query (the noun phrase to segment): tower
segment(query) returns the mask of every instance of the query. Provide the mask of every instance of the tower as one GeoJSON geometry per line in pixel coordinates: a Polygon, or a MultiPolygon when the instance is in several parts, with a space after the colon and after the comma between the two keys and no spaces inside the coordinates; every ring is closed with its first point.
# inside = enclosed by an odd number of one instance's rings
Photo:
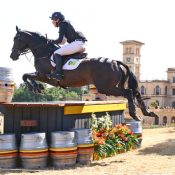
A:
{"type": "Polygon", "coordinates": [[[144,43],[134,40],[127,40],[119,43],[123,44],[123,61],[126,65],[130,66],[129,67],[135,75],[136,76],[138,81],[140,80],[140,56],[141,58],[140,52],[141,46],[145,44],[144,43]]]}

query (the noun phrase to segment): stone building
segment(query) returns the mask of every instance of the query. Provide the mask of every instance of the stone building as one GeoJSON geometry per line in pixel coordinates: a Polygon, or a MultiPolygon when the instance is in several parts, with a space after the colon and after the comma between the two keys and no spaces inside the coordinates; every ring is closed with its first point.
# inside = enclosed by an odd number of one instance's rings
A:
{"type": "Polygon", "coordinates": [[[149,106],[153,103],[156,103],[159,107],[163,108],[170,107],[175,108],[175,68],[168,68],[167,73],[167,80],[140,80],[141,69],[140,58],[141,58],[140,51],[141,47],[144,43],[139,42],[134,40],[127,40],[120,43],[123,44],[123,62],[129,66],[132,71],[136,76],[139,82],[139,86],[141,95],[146,98],[150,98],[150,99],[145,101],[146,105],[149,106]]]}

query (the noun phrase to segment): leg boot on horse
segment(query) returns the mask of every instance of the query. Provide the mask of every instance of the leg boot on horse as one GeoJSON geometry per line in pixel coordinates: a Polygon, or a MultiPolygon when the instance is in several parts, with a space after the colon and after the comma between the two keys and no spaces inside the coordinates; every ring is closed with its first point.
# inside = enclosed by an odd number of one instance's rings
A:
{"type": "Polygon", "coordinates": [[[54,71],[51,75],[51,78],[55,79],[59,81],[62,79],[63,73],[62,67],[63,63],[63,59],[62,61],[63,57],[62,59],[61,55],[57,54],[54,54],[54,60],[56,64],[56,67],[54,71]]]}

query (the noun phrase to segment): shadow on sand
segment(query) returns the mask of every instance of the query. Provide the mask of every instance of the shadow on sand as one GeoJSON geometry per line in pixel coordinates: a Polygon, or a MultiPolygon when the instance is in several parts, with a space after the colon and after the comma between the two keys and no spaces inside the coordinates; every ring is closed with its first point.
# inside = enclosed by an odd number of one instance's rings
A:
{"type": "Polygon", "coordinates": [[[168,139],[167,141],[162,143],[156,144],[152,146],[148,147],[144,149],[139,150],[139,155],[144,155],[155,154],[163,156],[174,156],[175,154],[175,139],[168,139]]]}

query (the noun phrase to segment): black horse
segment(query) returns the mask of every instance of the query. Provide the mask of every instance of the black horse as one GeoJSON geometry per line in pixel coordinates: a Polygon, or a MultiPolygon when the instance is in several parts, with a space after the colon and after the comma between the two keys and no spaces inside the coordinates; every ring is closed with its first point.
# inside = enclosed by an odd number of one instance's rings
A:
{"type": "Polygon", "coordinates": [[[136,97],[138,104],[142,111],[143,115],[147,116],[156,117],[156,114],[147,110],[138,88],[138,83],[134,74],[130,70],[127,65],[119,61],[109,59],[100,57],[101,58],[84,59],[80,64],[75,70],[64,70],[63,73],[64,75],[62,80],[58,82],[54,79],[50,79],[49,76],[54,69],[51,63],[50,58],[53,53],[58,47],[49,42],[47,38],[43,36],[38,33],[26,31],[22,31],[16,27],[17,32],[14,38],[14,42],[11,55],[10,56],[13,60],[17,60],[20,55],[24,54],[30,50],[34,56],[34,65],[36,69],[36,73],[24,74],[23,79],[26,84],[31,91],[40,92],[44,89],[41,83],[35,82],[38,81],[42,82],[58,87],[78,87],[91,84],[95,85],[99,93],[115,96],[122,96],[128,99],[128,103],[129,113],[132,118],[139,121],[141,120],[141,117],[137,116],[134,101],[136,97]],[[125,84],[127,84],[127,88],[125,88],[125,84]]]}

